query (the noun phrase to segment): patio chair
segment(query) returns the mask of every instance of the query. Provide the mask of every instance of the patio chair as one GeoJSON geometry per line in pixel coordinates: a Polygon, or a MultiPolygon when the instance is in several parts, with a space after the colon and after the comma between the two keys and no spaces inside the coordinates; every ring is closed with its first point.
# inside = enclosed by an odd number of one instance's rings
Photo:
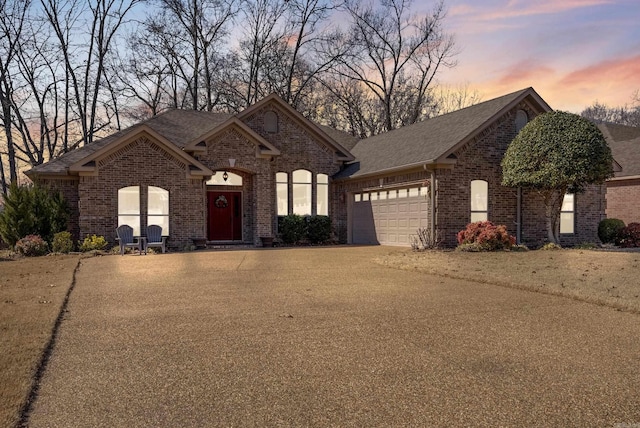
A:
{"type": "Polygon", "coordinates": [[[142,239],[133,236],[133,228],[127,225],[120,225],[116,230],[117,235],[117,239],[119,243],[121,255],[124,255],[126,247],[138,248],[139,253],[142,253],[142,239]]]}
{"type": "Polygon", "coordinates": [[[164,254],[166,250],[166,236],[162,236],[162,227],[158,225],[151,225],[147,227],[147,232],[145,248],[145,255],[147,252],[147,247],[160,247],[164,254]]]}

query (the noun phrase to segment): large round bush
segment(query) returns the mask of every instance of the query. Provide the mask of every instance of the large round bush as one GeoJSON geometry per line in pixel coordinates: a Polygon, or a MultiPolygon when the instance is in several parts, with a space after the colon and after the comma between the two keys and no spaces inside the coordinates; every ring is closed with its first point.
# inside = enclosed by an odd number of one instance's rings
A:
{"type": "Polygon", "coordinates": [[[620,232],[625,226],[625,224],[622,220],[614,218],[609,218],[601,221],[598,226],[598,236],[603,244],[611,244],[615,243],[619,236],[620,232]]]}

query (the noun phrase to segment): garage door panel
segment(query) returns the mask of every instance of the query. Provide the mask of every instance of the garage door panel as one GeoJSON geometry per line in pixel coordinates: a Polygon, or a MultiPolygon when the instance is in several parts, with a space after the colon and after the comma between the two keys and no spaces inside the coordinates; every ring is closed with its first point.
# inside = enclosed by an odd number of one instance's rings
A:
{"type": "MultiPolygon", "coordinates": [[[[385,199],[378,199],[368,198],[371,200],[354,203],[352,222],[352,241],[359,244],[378,243],[385,245],[398,245],[409,246],[411,241],[409,237],[416,234],[417,229],[428,226],[428,202],[424,195],[385,199]]],[[[414,190],[413,194],[418,193],[414,190]]]]}

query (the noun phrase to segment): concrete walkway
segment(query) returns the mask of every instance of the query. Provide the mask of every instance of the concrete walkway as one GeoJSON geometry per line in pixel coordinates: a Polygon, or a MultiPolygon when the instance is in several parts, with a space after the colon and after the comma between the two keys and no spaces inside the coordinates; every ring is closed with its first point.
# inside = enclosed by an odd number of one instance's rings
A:
{"type": "Polygon", "coordinates": [[[601,426],[640,423],[640,316],[563,298],[385,268],[370,261],[395,249],[375,247],[337,247],[332,248],[202,252],[146,256],[109,256],[83,260],[65,318],[30,419],[30,427],[258,427],[281,426],[311,427],[470,426],[601,426]]]}

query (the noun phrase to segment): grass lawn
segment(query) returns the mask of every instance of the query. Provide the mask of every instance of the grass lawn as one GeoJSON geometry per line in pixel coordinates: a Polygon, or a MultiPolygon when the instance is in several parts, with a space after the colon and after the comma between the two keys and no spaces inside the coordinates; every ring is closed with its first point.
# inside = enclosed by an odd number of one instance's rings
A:
{"type": "Polygon", "coordinates": [[[390,252],[387,256],[378,258],[377,262],[387,266],[402,269],[416,270],[452,278],[464,279],[568,297],[632,312],[640,313],[640,252],[625,252],[564,249],[544,251],[476,253],[452,251],[436,251],[414,252],[407,250],[390,252]]]}
{"type": "Polygon", "coordinates": [[[32,382],[44,350],[47,345],[66,294],[71,284],[74,270],[80,256],[51,256],[13,260],[2,258],[0,254],[0,416],[0,426],[7,427],[13,426],[18,422],[21,409],[29,393],[32,382]]]}

